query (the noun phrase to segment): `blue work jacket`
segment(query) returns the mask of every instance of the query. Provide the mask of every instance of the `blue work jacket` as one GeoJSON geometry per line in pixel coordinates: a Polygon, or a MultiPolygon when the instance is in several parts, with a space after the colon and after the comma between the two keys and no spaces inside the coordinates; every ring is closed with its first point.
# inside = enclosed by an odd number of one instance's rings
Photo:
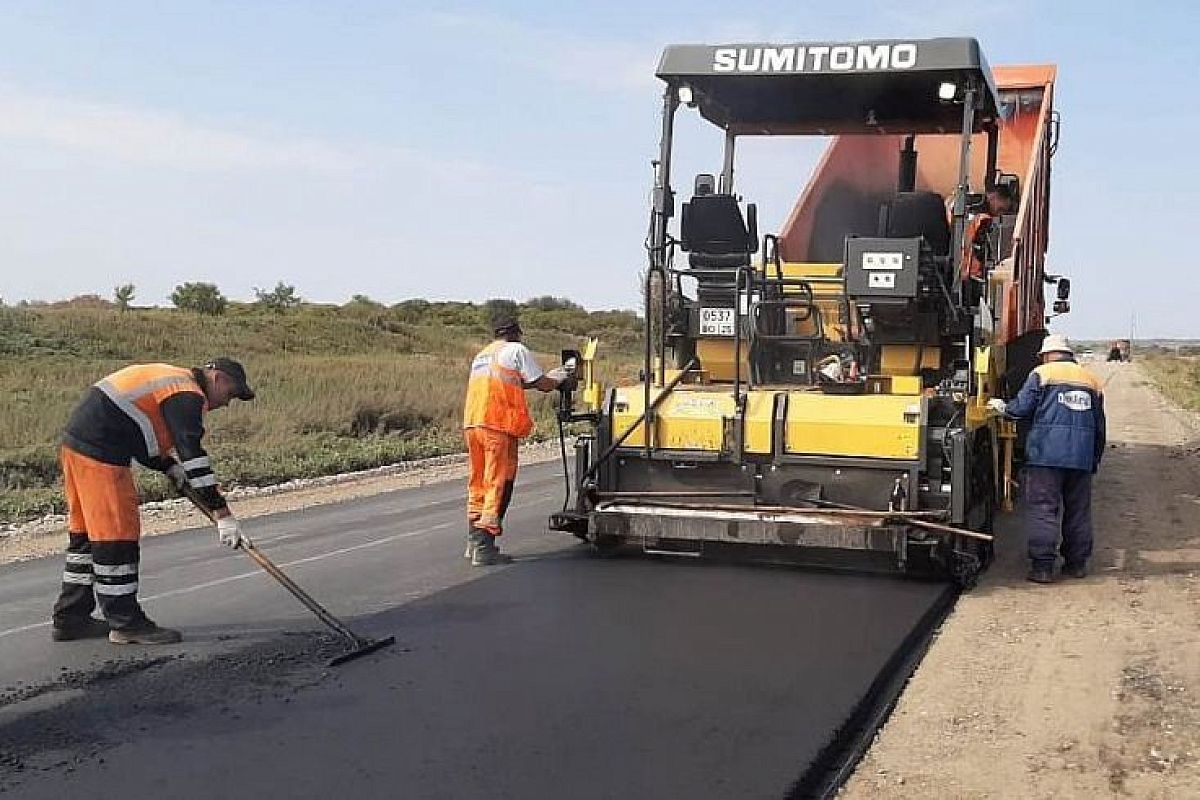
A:
{"type": "Polygon", "coordinates": [[[1102,387],[1095,376],[1074,361],[1054,361],[1039,366],[1032,371],[1015,399],[1007,404],[1006,415],[1016,419],[1028,419],[1033,422],[1025,443],[1026,465],[1082,470],[1094,473],[1098,467],[1105,448],[1106,432],[1102,387]]]}

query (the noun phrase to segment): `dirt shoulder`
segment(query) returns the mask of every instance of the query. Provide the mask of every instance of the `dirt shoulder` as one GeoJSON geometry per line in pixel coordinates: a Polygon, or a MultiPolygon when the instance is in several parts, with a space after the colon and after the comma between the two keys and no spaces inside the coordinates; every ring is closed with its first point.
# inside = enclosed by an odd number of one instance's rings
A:
{"type": "Polygon", "coordinates": [[[1018,520],[1009,518],[996,562],[976,590],[963,596],[906,690],[897,707],[841,796],[847,798],[993,798],[1200,797],[1200,462],[1200,417],[1173,407],[1151,388],[1135,364],[1094,365],[1106,387],[1110,447],[1094,486],[1096,552],[1091,577],[1039,586],[1025,582],[1024,542],[1018,520]]]}
{"type": "MultiPolygon", "coordinates": [[[[461,454],[414,461],[355,473],[291,481],[277,486],[236,489],[228,493],[231,507],[239,517],[247,518],[290,511],[380,494],[400,489],[465,478],[467,471],[466,456],[461,454]]],[[[32,522],[0,529],[0,565],[59,553],[65,545],[65,516],[52,515],[32,522]]],[[[146,503],[142,507],[143,536],[152,536],[205,525],[207,521],[184,500],[146,503]]],[[[556,440],[522,446],[520,458],[522,465],[557,460],[560,456],[559,446],[556,440]]]]}

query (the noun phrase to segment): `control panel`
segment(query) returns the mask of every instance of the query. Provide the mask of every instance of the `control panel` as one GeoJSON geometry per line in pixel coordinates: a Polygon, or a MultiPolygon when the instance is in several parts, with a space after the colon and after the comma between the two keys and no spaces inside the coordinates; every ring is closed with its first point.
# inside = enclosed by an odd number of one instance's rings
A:
{"type": "Polygon", "coordinates": [[[920,239],[876,238],[851,238],[846,240],[846,255],[845,272],[847,293],[852,297],[877,301],[902,301],[914,298],[918,295],[918,262],[920,247],[920,239]]]}

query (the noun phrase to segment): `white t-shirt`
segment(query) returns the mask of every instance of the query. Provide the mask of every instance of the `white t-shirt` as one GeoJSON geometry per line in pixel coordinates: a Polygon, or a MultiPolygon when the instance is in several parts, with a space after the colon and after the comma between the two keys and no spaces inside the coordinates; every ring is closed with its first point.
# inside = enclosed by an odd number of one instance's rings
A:
{"type": "Polygon", "coordinates": [[[531,350],[520,342],[508,342],[501,346],[496,357],[498,363],[502,366],[519,372],[523,382],[527,385],[532,383],[541,377],[544,373],[531,350]]]}

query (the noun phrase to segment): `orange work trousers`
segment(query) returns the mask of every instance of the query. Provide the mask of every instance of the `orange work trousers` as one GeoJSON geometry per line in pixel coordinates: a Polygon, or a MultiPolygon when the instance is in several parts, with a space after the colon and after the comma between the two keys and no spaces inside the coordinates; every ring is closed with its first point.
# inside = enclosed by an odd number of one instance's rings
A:
{"type": "Polygon", "coordinates": [[[468,505],[468,520],[472,528],[497,536],[502,533],[502,521],[511,500],[518,464],[518,438],[505,433],[482,427],[470,427],[464,431],[469,458],[468,505]]]}
{"type": "Polygon", "coordinates": [[[64,446],[60,451],[64,490],[69,511],[68,530],[72,533],[86,533],[91,542],[137,541],[141,535],[138,496],[131,468],[104,463],[81,454],[64,446]]]}
{"type": "Polygon", "coordinates": [[[146,624],[147,620],[137,600],[141,528],[137,493],[131,467],[107,464],[63,446],[59,452],[67,503],[69,537],[61,592],[53,611],[54,626],[68,630],[86,624],[98,601],[106,621],[112,629],[134,628],[146,624]]]}

